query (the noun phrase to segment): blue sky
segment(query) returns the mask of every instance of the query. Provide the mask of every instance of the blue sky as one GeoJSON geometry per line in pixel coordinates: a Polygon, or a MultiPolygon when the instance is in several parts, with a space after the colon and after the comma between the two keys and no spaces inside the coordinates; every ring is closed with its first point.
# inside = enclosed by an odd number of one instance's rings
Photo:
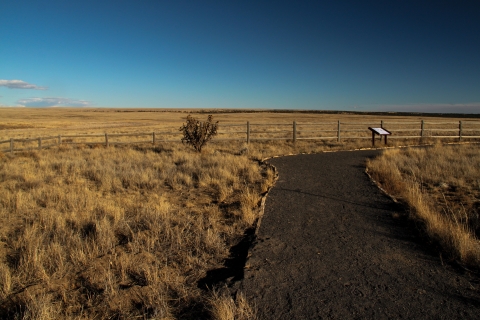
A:
{"type": "Polygon", "coordinates": [[[384,111],[462,112],[480,113],[480,1],[159,1],[64,1],[19,1],[0,1],[0,105],[33,107],[66,106],[165,108],[255,108],[384,111]]]}

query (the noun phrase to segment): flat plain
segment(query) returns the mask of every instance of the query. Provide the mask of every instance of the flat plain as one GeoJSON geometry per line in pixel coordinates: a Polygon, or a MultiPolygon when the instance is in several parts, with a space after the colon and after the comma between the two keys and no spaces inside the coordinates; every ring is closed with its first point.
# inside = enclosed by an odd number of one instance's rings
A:
{"type": "MultiPolygon", "coordinates": [[[[88,134],[162,132],[168,127],[175,142],[141,143],[104,147],[101,138],[97,144],[66,144],[36,151],[36,141],[25,145],[32,150],[14,153],[4,152],[0,154],[0,294],[1,300],[0,316],[22,319],[51,319],[152,318],[167,319],[188,318],[247,319],[255,317],[255,310],[241,293],[234,298],[214,287],[198,286],[210,270],[221,269],[232,255],[232,248],[241,242],[248,230],[255,229],[262,212],[260,207],[262,196],[274,185],[276,172],[261,159],[277,155],[367,148],[371,146],[367,125],[392,122],[413,122],[417,131],[421,120],[448,122],[448,130],[457,131],[459,121],[474,122],[469,118],[427,117],[416,115],[331,114],[292,112],[239,112],[212,110],[215,119],[222,125],[242,124],[240,128],[228,127],[242,139],[237,141],[222,141],[220,135],[200,153],[180,143],[179,129],[189,113],[203,121],[210,110],[46,109],[0,108],[0,140],[88,134]],[[270,133],[258,131],[257,136],[263,139],[246,144],[245,126],[247,121],[253,125],[263,124],[267,130],[279,131],[283,124],[287,129],[278,135],[289,138],[293,121],[304,123],[325,122],[334,133],[336,122],[351,123],[357,135],[366,135],[366,139],[318,140],[268,140],[270,133]]],[[[391,140],[388,145],[418,144],[418,139],[391,140]]]]}

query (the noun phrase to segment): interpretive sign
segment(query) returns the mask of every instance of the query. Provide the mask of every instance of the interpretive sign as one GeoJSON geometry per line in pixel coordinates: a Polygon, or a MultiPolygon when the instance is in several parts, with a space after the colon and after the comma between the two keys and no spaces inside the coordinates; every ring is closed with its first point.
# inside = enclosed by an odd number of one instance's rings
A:
{"type": "Polygon", "coordinates": [[[380,135],[380,139],[381,139],[383,135],[385,138],[385,144],[387,144],[387,136],[392,134],[392,133],[384,128],[374,128],[368,127],[368,128],[372,133],[372,145],[374,148],[375,144],[375,134],[380,135]]]}
{"type": "Polygon", "coordinates": [[[368,128],[374,131],[376,131],[374,132],[380,135],[387,135],[391,134],[391,133],[383,128],[368,128]]]}

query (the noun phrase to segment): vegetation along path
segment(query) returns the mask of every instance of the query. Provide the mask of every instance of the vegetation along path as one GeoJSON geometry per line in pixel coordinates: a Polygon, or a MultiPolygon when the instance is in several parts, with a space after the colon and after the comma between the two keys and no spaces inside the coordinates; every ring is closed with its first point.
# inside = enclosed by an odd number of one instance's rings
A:
{"type": "Polygon", "coordinates": [[[418,230],[414,223],[405,218],[405,208],[394,202],[377,188],[365,173],[365,159],[377,155],[379,151],[355,151],[292,156],[270,159],[270,163],[278,168],[279,179],[267,198],[264,216],[257,235],[257,242],[250,253],[243,280],[237,285],[255,305],[261,319],[348,319],[352,318],[437,319],[471,319],[480,317],[479,277],[442,260],[441,254],[418,230]]]}

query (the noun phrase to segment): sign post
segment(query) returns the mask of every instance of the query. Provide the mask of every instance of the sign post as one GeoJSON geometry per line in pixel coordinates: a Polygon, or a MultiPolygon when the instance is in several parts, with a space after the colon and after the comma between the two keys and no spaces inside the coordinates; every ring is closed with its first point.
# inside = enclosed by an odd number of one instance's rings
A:
{"type": "Polygon", "coordinates": [[[377,134],[381,136],[381,137],[384,136],[385,138],[385,146],[387,143],[387,136],[392,134],[392,133],[384,128],[374,128],[368,127],[368,128],[372,133],[372,147],[376,146],[375,145],[375,134],[377,134]]]}

